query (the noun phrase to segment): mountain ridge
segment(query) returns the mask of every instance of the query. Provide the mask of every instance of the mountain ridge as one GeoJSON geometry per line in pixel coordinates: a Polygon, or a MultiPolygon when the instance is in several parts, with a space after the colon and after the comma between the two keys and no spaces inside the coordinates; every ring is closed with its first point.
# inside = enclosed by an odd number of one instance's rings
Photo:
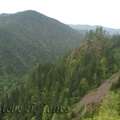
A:
{"type": "Polygon", "coordinates": [[[28,10],[28,11],[19,12],[14,14],[10,14],[5,16],[0,16],[0,84],[0,95],[3,91],[4,92],[10,88],[19,78],[23,76],[40,63],[44,61],[53,61],[53,62],[61,55],[65,52],[66,52],[73,49],[80,44],[84,37],[85,36],[80,33],[66,25],[58,21],[35,11],[28,10]]]}
{"type": "Polygon", "coordinates": [[[89,30],[95,30],[97,26],[98,27],[104,27],[102,28],[108,32],[113,35],[114,34],[115,34],[119,33],[120,35],[120,29],[111,28],[109,27],[105,27],[101,25],[91,25],[83,24],[85,25],[79,24],[67,24],[72,28],[78,30],[86,30],[84,31],[89,30]]]}
{"type": "Polygon", "coordinates": [[[76,45],[80,44],[80,43],[84,36],[71,29],[71,28],[64,24],[57,21],[57,20],[47,17],[46,16],[35,11],[27,10],[29,11],[19,12],[15,14],[11,14],[8,16],[1,16],[0,19],[0,31],[1,31],[0,35],[1,39],[0,38],[1,46],[0,51],[3,51],[3,57],[5,57],[5,48],[10,50],[6,50],[11,52],[12,53],[8,52],[7,54],[13,54],[11,55],[16,56],[15,54],[22,60],[21,62],[25,63],[25,64],[30,61],[23,60],[28,56],[32,57],[33,55],[35,58],[35,59],[33,63],[31,63],[31,65],[36,63],[40,63],[37,61],[46,60],[51,60],[55,59],[66,51],[67,51],[74,48],[76,45]],[[4,48],[2,47],[7,46],[4,48]]]}

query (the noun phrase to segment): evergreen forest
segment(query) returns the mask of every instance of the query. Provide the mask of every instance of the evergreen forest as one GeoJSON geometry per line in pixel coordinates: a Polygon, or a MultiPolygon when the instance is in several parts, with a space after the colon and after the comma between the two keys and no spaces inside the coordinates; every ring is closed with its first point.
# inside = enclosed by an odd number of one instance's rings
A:
{"type": "Polygon", "coordinates": [[[120,120],[120,35],[118,34],[111,35],[101,27],[98,27],[94,30],[86,31],[85,35],[51,18],[45,16],[34,11],[27,11],[10,15],[0,16],[0,81],[0,120],[120,120]],[[117,75],[118,77],[116,82],[113,82],[109,90],[100,102],[98,103],[93,102],[88,105],[87,106],[84,102],[79,105],[79,101],[87,94],[91,91],[97,91],[98,87],[102,85],[108,79],[113,75],[117,75]],[[77,110],[75,107],[78,104],[77,110]]]}

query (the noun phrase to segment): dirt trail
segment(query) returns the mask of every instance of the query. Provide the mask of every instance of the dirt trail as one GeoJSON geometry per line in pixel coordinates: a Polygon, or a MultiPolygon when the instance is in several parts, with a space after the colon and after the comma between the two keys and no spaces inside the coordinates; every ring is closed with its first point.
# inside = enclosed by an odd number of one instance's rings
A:
{"type": "MultiPolygon", "coordinates": [[[[80,106],[81,103],[84,103],[86,106],[93,102],[95,103],[99,103],[103,98],[109,90],[112,84],[112,83],[117,81],[120,75],[120,72],[117,73],[112,75],[111,77],[101,84],[101,87],[100,85],[96,91],[91,91],[87,94],[78,102],[74,108],[74,112],[76,112],[77,107],[80,106]]],[[[79,120],[80,116],[79,113],[74,120],[79,120]]]]}

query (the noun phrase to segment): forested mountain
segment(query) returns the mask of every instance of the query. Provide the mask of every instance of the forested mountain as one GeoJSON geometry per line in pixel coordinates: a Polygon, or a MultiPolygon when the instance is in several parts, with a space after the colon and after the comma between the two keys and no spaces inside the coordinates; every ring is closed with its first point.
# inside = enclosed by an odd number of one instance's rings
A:
{"type": "MultiPolygon", "coordinates": [[[[88,30],[95,30],[98,25],[93,26],[91,25],[74,25],[70,24],[69,26],[74,29],[78,30],[79,31],[83,30],[84,32],[88,30]]],[[[120,35],[120,29],[116,29],[112,28],[102,27],[108,32],[110,33],[108,34],[113,34],[111,35],[119,33],[120,35]]],[[[100,25],[99,27],[101,27],[100,25]]]]}
{"type": "Polygon", "coordinates": [[[42,61],[47,60],[55,60],[55,59],[66,51],[73,49],[76,45],[80,44],[80,43],[84,36],[77,32],[72,29],[66,25],[61,23],[58,21],[43,15],[34,11],[23,11],[25,12],[20,12],[15,14],[3,15],[0,16],[0,76],[1,76],[7,73],[7,74],[11,74],[22,75],[28,70],[34,66],[42,61]]]}
{"type": "MultiPolygon", "coordinates": [[[[50,62],[44,62],[39,64],[39,66],[29,73],[29,75],[20,82],[12,87],[12,89],[7,92],[0,99],[1,104],[2,108],[1,117],[4,120],[34,120],[70,120],[76,116],[71,110],[75,103],[81,99],[89,90],[97,89],[105,79],[109,77],[114,73],[118,72],[120,69],[120,35],[116,35],[110,36],[101,28],[97,27],[95,31],[92,30],[87,33],[85,39],[82,44],[71,52],[66,53],[61,57],[54,63],[50,62]]],[[[118,114],[119,110],[118,108],[115,108],[115,114],[119,119],[120,114],[118,114]]],[[[117,94],[115,96],[113,95],[116,99],[116,101],[120,101],[117,94]]],[[[104,107],[102,107],[99,114],[100,114],[104,107]]],[[[108,108],[107,116],[110,113],[108,108]]],[[[120,87],[118,82],[118,84],[114,86],[120,87]]],[[[102,106],[105,105],[104,100],[102,106]]],[[[116,103],[115,106],[120,104],[116,103]]],[[[79,113],[81,110],[79,108],[79,113]]],[[[87,112],[86,115],[87,117],[87,112]]],[[[97,120],[97,116],[96,119],[97,120]]]]}
{"type": "Polygon", "coordinates": [[[41,62],[46,60],[50,61],[49,60],[53,61],[65,52],[70,50],[74,48],[79,45],[84,37],[85,36],[72,29],[68,26],[64,24],[63,24],[56,20],[48,17],[37,12],[28,10],[28,11],[21,12],[14,14],[1,14],[0,17],[0,84],[0,93],[7,90],[9,87],[13,85],[18,78],[24,75],[31,69],[41,62]]]}

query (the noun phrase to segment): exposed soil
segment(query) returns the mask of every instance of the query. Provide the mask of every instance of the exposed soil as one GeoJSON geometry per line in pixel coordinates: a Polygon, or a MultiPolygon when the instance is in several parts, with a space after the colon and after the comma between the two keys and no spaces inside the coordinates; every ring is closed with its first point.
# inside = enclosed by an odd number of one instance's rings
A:
{"type": "MultiPolygon", "coordinates": [[[[109,90],[112,84],[112,83],[117,81],[120,75],[120,72],[119,72],[115,74],[114,74],[108,79],[100,85],[96,91],[94,90],[95,91],[91,91],[87,94],[78,102],[74,108],[74,112],[77,112],[75,111],[78,106],[80,106],[81,103],[84,103],[86,106],[93,102],[96,104],[98,104],[103,98],[109,90]]],[[[74,120],[79,120],[79,119],[81,115],[79,113],[74,120]]]]}

